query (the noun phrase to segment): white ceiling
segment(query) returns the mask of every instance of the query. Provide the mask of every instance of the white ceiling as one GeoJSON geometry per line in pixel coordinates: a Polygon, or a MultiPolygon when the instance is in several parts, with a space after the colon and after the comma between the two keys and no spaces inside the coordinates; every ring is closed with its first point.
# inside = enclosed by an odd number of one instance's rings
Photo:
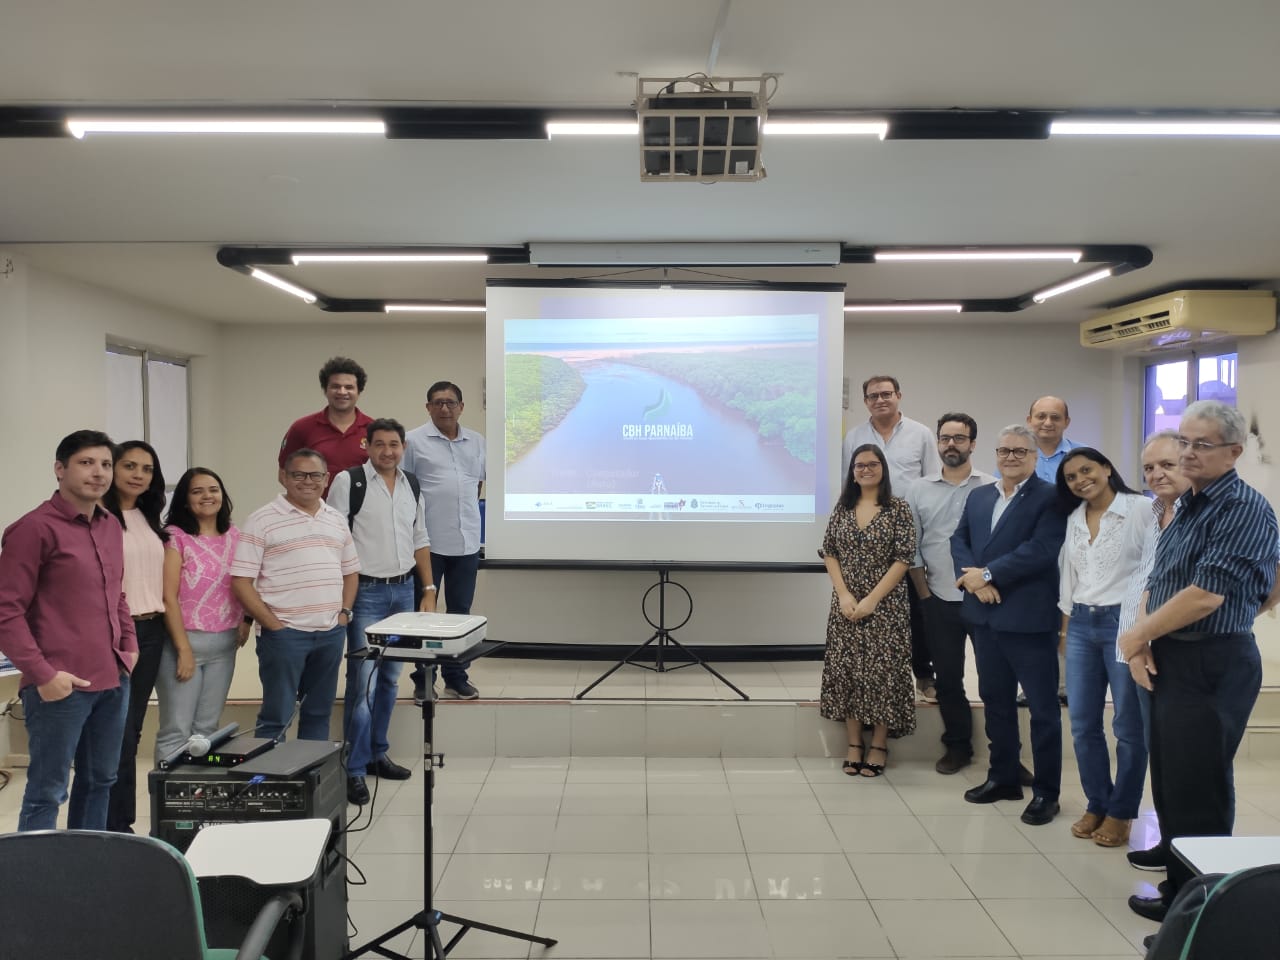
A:
{"type": "MultiPolygon", "coordinates": [[[[909,141],[777,139],[765,143],[766,181],[752,184],[641,184],[634,140],[414,141],[207,138],[0,139],[0,243],[42,267],[193,314],[228,322],[341,322],[215,263],[220,244],[515,244],[536,240],[837,240],[852,244],[1143,244],[1154,250],[1153,265],[1016,315],[1029,322],[1081,319],[1098,306],[1197,281],[1275,282],[1280,276],[1280,220],[1273,202],[1280,141],[909,141]]],[[[635,92],[628,72],[673,77],[704,69],[721,0],[383,2],[359,5],[331,0],[174,4],[165,0],[44,0],[10,6],[0,19],[0,102],[11,104],[328,103],[393,102],[627,108],[635,92]]],[[[1280,108],[1274,45],[1280,30],[1280,4],[1272,0],[1075,0],[1055,4],[1017,0],[898,0],[894,3],[733,0],[719,48],[717,74],[782,73],[773,109],[915,107],[1235,110],[1280,108]]],[[[1006,297],[1073,273],[1023,267],[848,266],[804,271],[718,270],[725,275],[848,282],[850,298],[1006,297]]],[[[342,296],[482,299],[484,276],[550,276],[531,267],[313,268],[290,274],[326,293],[342,296]]]]}

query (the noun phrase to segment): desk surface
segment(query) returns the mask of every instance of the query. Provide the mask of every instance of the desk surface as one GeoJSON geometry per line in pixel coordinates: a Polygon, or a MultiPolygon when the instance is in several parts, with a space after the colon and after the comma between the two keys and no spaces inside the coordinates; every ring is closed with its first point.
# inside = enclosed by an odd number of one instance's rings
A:
{"type": "Polygon", "coordinates": [[[329,836],[331,824],[326,818],[281,821],[220,824],[206,827],[198,832],[185,855],[196,877],[242,876],[262,886],[290,886],[305,883],[315,872],[329,836]]]}
{"type": "Polygon", "coordinates": [[[1215,836],[1176,838],[1171,845],[1174,853],[1197,874],[1228,873],[1243,869],[1280,863],[1280,837],[1231,837],[1215,836]]]}

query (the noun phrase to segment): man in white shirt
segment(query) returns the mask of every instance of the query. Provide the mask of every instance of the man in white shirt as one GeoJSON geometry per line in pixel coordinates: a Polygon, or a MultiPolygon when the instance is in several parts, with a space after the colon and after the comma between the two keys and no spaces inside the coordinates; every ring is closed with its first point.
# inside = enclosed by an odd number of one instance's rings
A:
{"type": "Polygon", "coordinates": [[[299,739],[329,740],[329,727],[347,626],[351,619],[360,562],[345,518],[321,499],[330,478],[324,457],[305,447],[290,454],[284,462],[282,481],[286,492],[250,515],[243,525],[231,568],[233,593],[262,629],[256,643],[263,700],[256,727],[257,735],[270,739],[284,734],[297,702],[299,739]]]}
{"type": "MultiPolygon", "coordinates": [[[[894,495],[905,497],[912,483],[919,478],[939,471],[942,466],[936,446],[933,431],[923,424],[904,416],[900,411],[901,392],[898,379],[894,376],[876,374],[862,383],[863,398],[870,419],[848,431],[842,446],[841,488],[848,482],[853,450],[864,444],[874,444],[882,450],[888,465],[891,488],[894,495]]],[[[937,702],[933,666],[930,657],[919,600],[913,579],[907,579],[912,641],[912,667],[919,693],[927,702],[937,702]]]]}
{"type": "MultiPolygon", "coordinates": [[[[427,528],[432,540],[432,581],[435,588],[442,588],[448,614],[470,614],[475,591],[481,541],[481,522],[479,502],[486,471],[485,440],[482,434],[459,425],[464,406],[460,387],[449,381],[439,381],[428,387],[426,407],[431,420],[407,434],[403,468],[418,478],[424,499],[427,528]]],[[[468,680],[467,663],[452,663],[441,666],[445,695],[463,699],[476,699],[480,694],[468,680]]],[[[415,701],[425,700],[426,670],[422,666],[414,670],[415,701]]]]}
{"type": "Polygon", "coordinates": [[[906,491],[917,533],[917,561],[909,573],[921,601],[926,639],[936,675],[937,698],[944,728],[942,736],[945,753],[934,765],[938,773],[952,775],[972,762],[972,716],[964,682],[967,630],[961,618],[962,592],[956,585],[950,542],[970,493],[977,487],[994,482],[995,478],[972,467],[971,456],[977,439],[977,423],[965,413],[945,413],[938,421],[937,445],[943,468],[916,480],[906,491]]]}
{"type": "MultiPolygon", "coordinates": [[[[423,593],[420,610],[434,612],[436,591],[431,581],[431,554],[421,497],[416,491],[417,484],[399,468],[404,455],[405,428],[395,419],[371,420],[366,432],[369,461],[338,474],[332,481],[327,503],[347,518],[361,565],[358,589],[346,635],[349,654],[367,648],[365,632],[369,626],[392,615],[413,610],[415,569],[428,588],[423,593]]],[[[402,663],[390,661],[348,660],[344,718],[344,739],[349,746],[347,762],[347,800],[361,806],[370,800],[365,778],[370,772],[382,779],[406,780],[411,772],[388,757],[388,729],[397,694],[402,663]]]]}

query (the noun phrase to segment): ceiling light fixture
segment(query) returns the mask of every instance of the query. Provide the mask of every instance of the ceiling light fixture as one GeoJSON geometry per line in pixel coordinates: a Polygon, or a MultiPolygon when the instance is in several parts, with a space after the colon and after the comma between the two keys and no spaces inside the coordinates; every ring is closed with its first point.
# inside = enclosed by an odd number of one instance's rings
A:
{"type": "Polygon", "coordinates": [[[67,130],[77,139],[82,139],[89,133],[194,134],[315,134],[386,135],[386,124],[380,120],[273,120],[227,119],[216,120],[172,119],[168,120],[129,118],[73,118],[66,120],[67,130]]]}
{"type": "Polygon", "coordinates": [[[639,132],[639,121],[547,121],[546,128],[548,137],[565,136],[636,136],[639,132]]]}
{"type": "Polygon", "coordinates": [[[314,304],[317,300],[316,294],[272,274],[258,268],[254,268],[249,272],[252,277],[297,297],[309,304],[314,304]]]}
{"type": "Polygon", "coordinates": [[[1084,251],[1063,249],[1051,250],[976,250],[954,249],[950,250],[895,250],[877,251],[874,256],[876,262],[980,262],[1061,261],[1080,262],[1084,251]]]}
{"type": "Polygon", "coordinates": [[[962,303],[892,303],[872,304],[861,303],[857,304],[845,304],[844,313],[908,313],[949,312],[958,313],[962,311],[962,303]]]}
{"type": "Polygon", "coordinates": [[[1280,120],[1251,121],[1237,120],[1100,120],[1054,120],[1050,126],[1050,136],[1086,135],[1090,136],[1218,137],[1280,137],[1280,120]]]}
{"type": "Polygon", "coordinates": [[[438,313],[484,313],[486,309],[485,305],[438,303],[434,304],[410,303],[388,303],[383,306],[386,313],[409,312],[438,313]]]}
{"type": "Polygon", "coordinates": [[[297,253],[290,255],[294,265],[309,263],[415,263],[488,262],[488,254],[431,254],[409,253],[325,253],[307,254],[297,253]]]}
{"type": "Polygon", "coordinates": [[[822,121],[778,120],[774,119],[765,121],[763,128],[765,134],[771,136],[856,136],[860,135],[875,136],[882,140],[886,138],[889,128],[889,121],[882,120],[860,121],[822,121]]]}
{"type": "Polygon", "coordinates": [[[1078,277],[1066,282],[1044,289],[1033,294],[1031,299],[1036,303],[1042,303],[1048,299],[1106,278],[1112,275],[1114,267],[1106,267],[1078,277]]]}

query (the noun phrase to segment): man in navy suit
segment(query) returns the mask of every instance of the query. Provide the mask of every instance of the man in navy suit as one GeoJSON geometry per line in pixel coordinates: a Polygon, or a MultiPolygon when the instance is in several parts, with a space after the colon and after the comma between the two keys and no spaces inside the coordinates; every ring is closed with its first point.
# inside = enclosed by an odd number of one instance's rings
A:
{"type": "Polygon", "coordinates": [[[1020,683],[1029,703],[1034,770],[1033,797],[1020,818],[1030,825],[1048,824],[1058,812],[1062,759],[1061,712],[1058,697],[1058,556],[1065,537],[1066,513],[1058,506],[1056,486],[1037,477],[1036,437],[1024,425],[1012,425],[1001,431],[996,451],[1000,480],[971,492],[950,544],[959,586],[964,591],[961,614],[973,640],[990,752],[987,782],[964,793],[972,804],[1021,799],[1017,689],[1020,683]]]}

